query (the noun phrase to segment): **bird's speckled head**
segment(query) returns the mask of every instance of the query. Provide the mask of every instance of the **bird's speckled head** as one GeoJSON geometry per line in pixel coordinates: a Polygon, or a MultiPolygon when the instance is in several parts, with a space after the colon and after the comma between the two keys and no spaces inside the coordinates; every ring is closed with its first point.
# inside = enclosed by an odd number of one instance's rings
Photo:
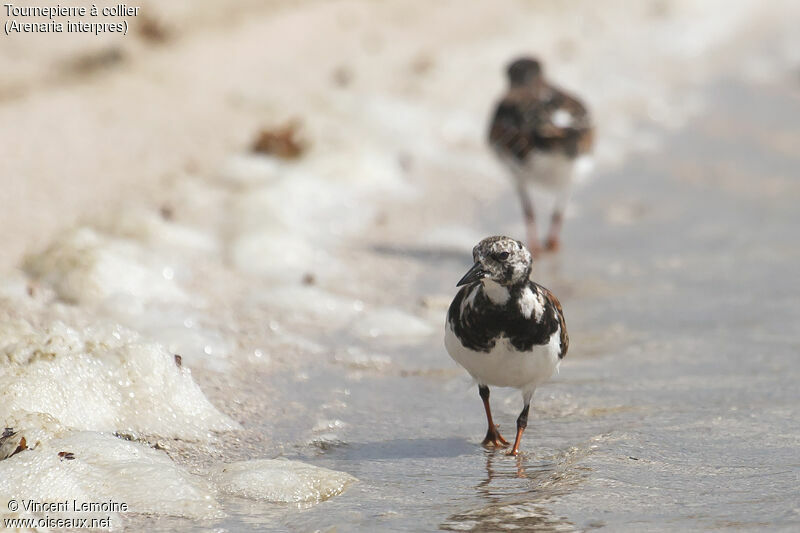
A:
{"type": "Polygon", "coordinates": [[[468,273],[458,282],[457,286],[485,279],[489,279],[501,285],[510,286],[519,283],[528,279],[532,268],[532,255],[521,242],[505,236],[494,236],[483,239],[473,249],[473,259],[475,263],[468,273]]]}
{"type": "Polygon", "coordinates": [[[543,79],[543,70],[540,62],[534,58],[528,57],[523,57],[514,61],[508,66],[507,71],[508,78],[511,86],[524,86],[532,84],[543,79]]]}

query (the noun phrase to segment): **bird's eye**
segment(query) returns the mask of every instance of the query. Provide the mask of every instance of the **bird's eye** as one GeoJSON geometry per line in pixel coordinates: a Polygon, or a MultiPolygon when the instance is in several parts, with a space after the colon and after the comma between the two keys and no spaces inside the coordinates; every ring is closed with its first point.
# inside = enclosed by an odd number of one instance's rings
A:
{"type": "Polygon", "coordinates": [[[493,258],[498,261],[505,261],[509,256],[509,252],[505,251],[502,251],[504,252],[497,253],[493,255],[493,258]]]}

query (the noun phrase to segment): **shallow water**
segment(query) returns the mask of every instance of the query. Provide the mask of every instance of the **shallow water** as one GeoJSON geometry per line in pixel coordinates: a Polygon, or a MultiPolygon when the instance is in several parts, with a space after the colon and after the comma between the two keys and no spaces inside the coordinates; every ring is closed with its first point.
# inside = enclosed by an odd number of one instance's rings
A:
{"type": "MultiPolygon", "coordinates": [[[[563,252],[540,260],[535,276],[562,296],[572,338],[571,349],[557,376],[537,391],[521,457],[513,458],[480,448],[485,423],[476,388],[448,358],[437,333],[406,345],[350,339],[335,332],[317,340],[329,346],[361,346],[366,354],[379,352],[384,358],[326,357],[268,379],[276,401],[290,407],[280,419],[262,423],[254,415],[252,431],[277,434],[290,443],[273,451],[355,475],[361,481],[341,496],[311,508],[272,506],[232,498],[223,502],[230,517],[216,525],[232,530],[459,530],[582,530],[605,526],[613,530],[755,529],[790,530],[800,525],[797,488],[800,477],[800,393],[797,337],[800,255],[796,235],[800,189],[793,173],[800,167],[799,154],[777,149],[769,140],[782,136],[796,140],[800,106],[796,87],[752,86],[730,81],[708,87],[709,111],[666,141],[663,150],[636,157],[624,167],[601,175],[576,195],[579,214],[567,223],[563,252]],[[308,434],[309,421],[322,420],[322,427],[308,434]]],[[[416,301],[434,286],[443,295],[470,261],[467,253],[374,246],[371,252],[405,259],[426,276],[401,297],[416,301]]],[[[522,399],[513,391],[494,389],[491,398],[501,428],[511,434],[522,399]]],[[[518,232],[514,198],[507,193],[491,209],[504,217],[476,222],[488,233],[499,224],[507,232],[518,232]]]]}

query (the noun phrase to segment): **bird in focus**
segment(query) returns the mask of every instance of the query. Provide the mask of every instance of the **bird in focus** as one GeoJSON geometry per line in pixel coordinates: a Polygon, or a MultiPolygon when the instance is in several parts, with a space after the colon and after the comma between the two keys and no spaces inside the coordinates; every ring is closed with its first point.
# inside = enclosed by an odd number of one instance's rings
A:
{"type": "Polygon", "coordinates": [[[530,196],[529,185],[535,185],[554,194],[555,200],[544,248],[551,251],[559,249],[561,228],[574,177],[589,171],[591,167],[590,153],[593,145],[593,128],[590,115],[583,103],[576,97],[550,84],[545,77],[541,63],[534,58],[521,58],[512,62],[507,69],[509,88],[498,103],[489,127],[489,143],[504,164],[511,172],[522,206],[526,227],[528,248],[535,253],[541,249],[533,203],[530,196]]]}
{"type": "Polygon", "coordinates": [[[509,444],[500,434],[492,418],[489,400],[490,393],[489,386],[512,387],[521,389],[524,405],[517,421],[517,434],[509,455],[517,455],[523,433],[526,427],[531,399],[537,386],[549,379],[567,352],[569,341],[563,312],[559,301],[549,290],[531,280],[532,255],[521,242],[504,236],[494,236],[482,240],[473,249],[474,264],[456,285],[460,288],[449,308],[445,328],[445,346],[451,357],[469,372],[477,382],[487,418],[488,428],[482,444],[487,447],[505,447],[509,444]]]}

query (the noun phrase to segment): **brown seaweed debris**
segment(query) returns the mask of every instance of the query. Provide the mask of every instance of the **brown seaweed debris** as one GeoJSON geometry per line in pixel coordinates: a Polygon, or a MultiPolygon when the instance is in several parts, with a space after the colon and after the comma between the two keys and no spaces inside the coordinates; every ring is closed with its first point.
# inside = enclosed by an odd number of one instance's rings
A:
{"type": "Polygon", "coordinates": [[[165,204],[159,208],[159,213],[161,217],[165,221],[170,221],[174,220],[174,209],[171,205],[165,204]]]}
{"type": "Polygon", "coordinates": [[[35,281],[31,280],[27,282],[26,287],[26,291],[29,297],[34,298],[36,295],[38,291],[39,287],[38,283],[35,281]]]}
{"type": "Polygon", "coordinates": [[[413,59],[410,65],[411,70],[414,74],[419,75],[423,75],[428,73],[432,70],[435,65],[435,61],[430,55],[424,54],[420,54],[413,59]]]}
{"type": "Polygon", "coordinates": [[[13,428],[5,428],[0,439],[0,460],[6,459],[23,451],[28,449],[26,440],[24,436],[19,435],[19,432],[14,432],[13,428]]]}
{"type": "Polygon", "coordinates": [[[332,71],[331,78],[334,84],[339,87],[345,87],[350,86],[354,78],[354,75],[352,70],[346,66],[342,65],[337,67],[332,71]]]}
{"type": "Polygon", "coordinates": [[[63,461],[64,460],[74,460],[75,458],[74,454],[75,453],[71,452],[62,451],[58,453],[58,457],[63,461]]]}
{"type": "Polygon", "coordinates": [[[177,354],[174,355],[174,360],[177,367],[182,367],[182,356],[177,354]]]}
{"type": "Polygon", "coordinates": [[[143,14],[137,24],[137,34],[143,39],[152,43],[159,44],[165,43],[171,39],[173,35],[169,28],[161,21],[155,17],[145,14],[143,14]]]}
{"type": "Polygon", "coordinates": [[[261,130],[252,146],[252,151],[256,153],[270,155],[284,159],[295,159],[301,156],[307,148],[307,143],[299,137],[300,123],[296,120],[292,120],[281,126],[274,128],[265,128],[261,130]]]}
{"type": "Polygon", "coordinates": [[[67,72],[79,76],[86,76],[121,65],[125,58],[125,56],[121,48],[113,46],[90,52],[78,56],[66,65],[67,72]]]}

